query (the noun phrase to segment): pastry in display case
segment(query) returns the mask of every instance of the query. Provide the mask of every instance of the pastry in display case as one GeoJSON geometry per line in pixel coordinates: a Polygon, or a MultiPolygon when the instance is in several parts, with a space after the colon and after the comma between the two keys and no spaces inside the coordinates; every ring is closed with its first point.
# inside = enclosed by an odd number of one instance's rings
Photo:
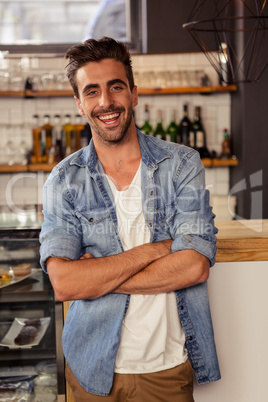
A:
{"type": "Polygon", "coordinates": [[[39,263],[39,235],[40,229],[0,229],[0,401],[34,402],[59,401],[65,401],[64,359],[61,347],[61,339],[63,320],[62,303],[55,300],[54,293],[48,277],[42,270],[39,263]]]}

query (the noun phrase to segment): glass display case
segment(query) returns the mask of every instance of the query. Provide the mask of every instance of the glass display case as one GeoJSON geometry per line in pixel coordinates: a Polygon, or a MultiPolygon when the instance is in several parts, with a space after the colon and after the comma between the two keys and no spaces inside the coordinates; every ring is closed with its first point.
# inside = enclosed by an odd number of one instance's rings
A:
{"type": "Polygon", "coordinates": [[[19,401],[28,402],[65,401],[64,359],[61,347],[61,338],[63,323],[62,303],[55,300],[54,293],[48,277],[42,270],[39,263],[39,229],[0,229],[0,401],[19,401]]]}

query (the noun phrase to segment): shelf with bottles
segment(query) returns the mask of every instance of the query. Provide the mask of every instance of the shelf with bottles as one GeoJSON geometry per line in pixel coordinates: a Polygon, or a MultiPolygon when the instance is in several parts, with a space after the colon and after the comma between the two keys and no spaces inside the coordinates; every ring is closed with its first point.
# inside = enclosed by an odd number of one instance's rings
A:
{"type": "MultiPolygon", "coordinates": [[[[154,95],[177,94],[196,93],[207,94],[211,94],[229,92],[233,92],[237,91],[237,85],[227,85],[225,86],[219,85],[215,86],[207,86],[185,87],[173,87],[159,88],[138,88],[138,95],[154,95]]],[[[24,97],[28,98],[51,97],[68,97],[73,96],[73,91],[70,89],[58,90],[43,90],[33,91],[29,90],[21,91],[0,91],[0,97],[24,97]]]]}
{"type": "MultiPolygon", "coordinates": [[[[62,115],[56,114],[52,117],[46,113],[41,119],[36,113],[33,117],[31,126],[32,136],[32,146],[29,147],[27,143],[23,141],[22,142],[10,140],[8,133],[5,133],[6,137],[6,144],[0,148],[0,173],[38,172],[36,171],[50,172],[55,165],[63,159],[75,151],[88,145],[91,137],[91,131],[87,122],[83,122],[82,117],[77,113],[74,117],[69,114],[62,115]]],[[[18,134],[22,134],[24,127],[19,126],[17,131],[22,130],[18,134]]]]}
{"type": "Polygon", "coordinates": [[[30,162],[28,166],[28,171],[49,171],[59,162],[64,158],[72,153],[85,146],[87,146],[91,137],[91,131],[88,123],[83,124],[80,114],[76,114],[74,124],[72,124],[72,118],[70,114],[65,114],[64,118],[56,113],[51,123],[50,120],[50,115],[43,115],[43,124],[40,124],[38,115],[33,116],[32,136],[33,140],[33,146],[28,158],[30,162]]]}
{"type": "MultiPolygon", "coordinates": [[[[56,164],[69,155],[79,149],[88,145],[91,137],[91,131],[88,123],[83,124],[80,115],[76,115],[73,125],[71,121],[71,115],[67,114],[64,117],[56,114],[50,124],[50,115],[43,115],[43,123],[40,123],[38,114],[33,116],[32,129],[33,143],[32,150],[24,150],[28,153],[21,159],[24,163],[19,164],[20,160],[16,159],[16,151],[12,157],[11,152],[13,148],[9,150],[7,161],[0,165],[0,173],[33,172],[43,171],[44,172],[50,172],[56,164]]],[[[192,122],[188,117],[188,105],[184,104],[184,114],[179,124],[176,121],[175,110],[171,110],[172,114],[168,127],[164,129],[162,122],[162,111],[157,109],[157,123],[155,129],[150,125],[149,106],[147,103],[144,107],[144,124],[140,129],[145,133],[169,141],[181,143],[185,145],[190,146],[198,151],[205,167],[225,167],[238,165],[238,160],[232,156],[229,134],[227,129],[224,129],[224,135],[225,141],[222,142],[222,151],[220,156],[214,151],[210,152],[207,148],[206,134],[200,114],[201,106],[195,106],[195,116],[192,122]]]]}
{"type": "Polygon", "coordinates": [[[223,140],[221,144],[221,153],[217,153],[215,150],[209,151],[207,147],[207,135],[201,117],[201,106],[195,106],[195,114],[193,120],[190,120],[188,116],[188,104],[183,104],[183,115],[179,123],[176,122],[176,109],[170,110],[171,114],[167,128],[164,128],[162,123],[162,110],[156,110],[156,124],[154,129],[150,122],[150,114],[149,105],[145,103],[144,108],[143,124],[140,128],[141,131],[148,135],[154,136],[164,140],[182,144],[193,148],[198,151],[205,167],[219,167],[236,166],[238,165],[238,161],[232,153],[230,135],[226,127],[223,131],[223,140]]]}

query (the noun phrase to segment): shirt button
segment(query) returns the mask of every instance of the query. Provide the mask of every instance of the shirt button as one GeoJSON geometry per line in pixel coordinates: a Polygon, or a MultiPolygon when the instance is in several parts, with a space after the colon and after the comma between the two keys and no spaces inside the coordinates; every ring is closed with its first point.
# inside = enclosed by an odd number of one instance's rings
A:
{"type": "Polygon", "coordinates": [[[180,310],[183,310],[184,308],[184,306],[180,306],[180,310]]]}
{"type": "Polygon", "coordinates": [[[153,191],[151,191],[150,193],[151,197],[153,195],[153,191]]]}
{"type": "Polygon", "coordinates": [[[150,221],[149,223],[149,227],[152,227],[152,223],[150,221]]]}
{"type": "Polygon", "coordinates": [[[93,222],[94,220],[95,219],[91,217],[89,220],[89,222],[93,222]]]}
{"type": "Polygon", "coordinates": [[[193,339],[192,335],[191,337],[190,335],[188,339],[190,340],[188,341],[190,341],[194,340],[193,339]]]}

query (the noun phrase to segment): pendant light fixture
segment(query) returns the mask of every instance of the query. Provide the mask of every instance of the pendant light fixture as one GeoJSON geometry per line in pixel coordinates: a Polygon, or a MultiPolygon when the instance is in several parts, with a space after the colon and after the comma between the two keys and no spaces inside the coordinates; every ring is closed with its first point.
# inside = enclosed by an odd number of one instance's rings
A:
{"type": "Polygon", "coordinates": [[[213,67],[219,75],[220,81],[223,85],[241,82],[257,82],[268,65],[268,6],[265,0],[196,0],[192,11],[187,22],[182,26],[190,33],[213,67]]]}

